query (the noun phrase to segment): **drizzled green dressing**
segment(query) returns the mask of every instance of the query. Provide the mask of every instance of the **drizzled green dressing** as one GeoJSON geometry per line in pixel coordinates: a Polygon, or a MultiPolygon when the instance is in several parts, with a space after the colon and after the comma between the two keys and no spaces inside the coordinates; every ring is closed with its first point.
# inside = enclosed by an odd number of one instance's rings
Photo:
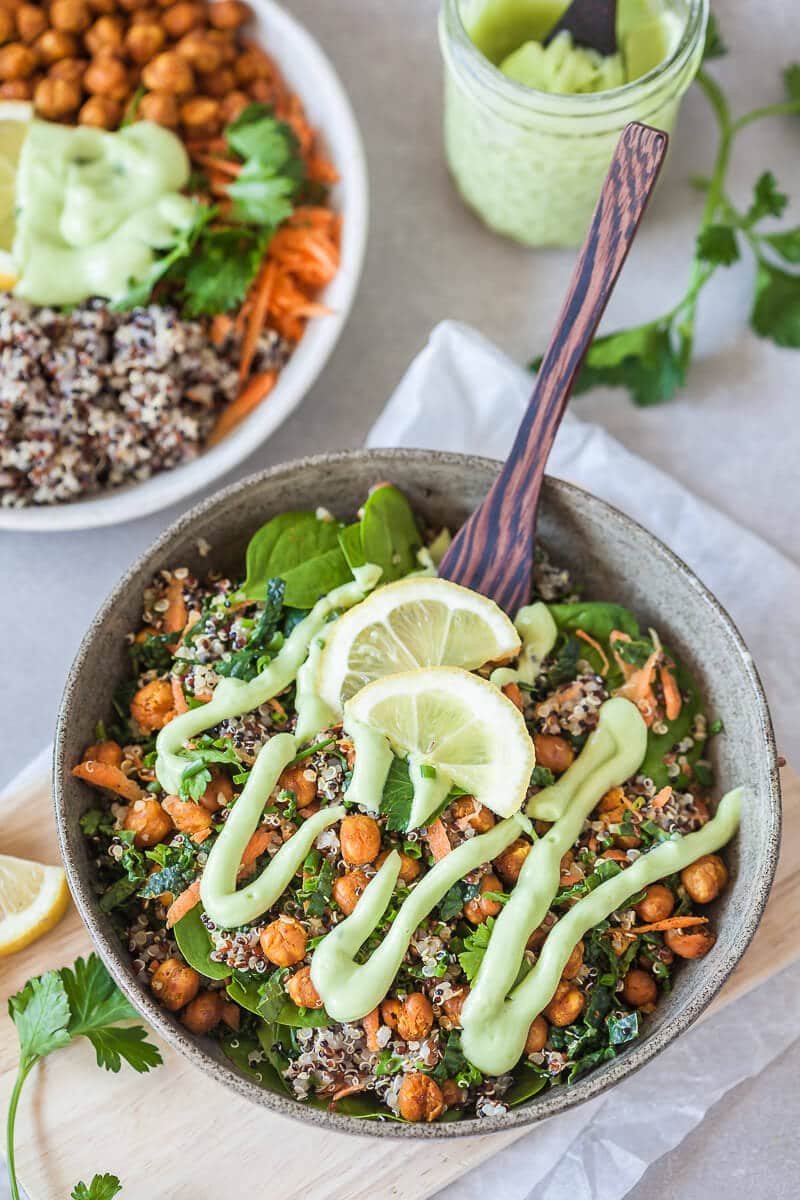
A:
{"type": "MultiPolygon", "coordinates": [[[[571,767],[557,783],[535,795],[526,810],[496,824],[489,832],[467,840],[429,870],[405,899],[380,945],[365,963],[357,964],[354,957],[379,924],[394,892],[402,860],[392,851],[359,900],[356,909],[323,938],[312,955],[311,976],[329,1014],[338,1021],[358,1021],[387,995],[415,932],[453,884],[498,855],[518,837],[521,828],[533,834],[528,816],[556,822],[530,851],[513,892],[498,917],[480,969],[462,1011],[462,1042],[467,1058],[485,1073],[500,1074],[513,1068],[522,1055],[529,1026],[554,993],[571,950],[582,935],[646,885],[721,847],[736,832],[743,790],[727,793],[715,817],[699,832],[664,843],[575,904],[552,928],[534,969],[514,987],[529,936],[540,924],[558,890],[560,860],[577,839],[586,818],[607,790],[633,775],[645,757],[647,727],[631,702],[617,696],[601,706],[598,726],[571,767]]],[[[298,679],[298,735],[276,734],[263,749],[211,852],[201,882],[201,901],[211,920],[227,928],[251,923],[273,906],[289,885],[321,832],[346,816],[343,805],[324,808],[303,823],[256,879],[237,891],[237,876],[243,853],[281,774],[305,742],[330,723],[330,711],[315,695],[317,643],[330,614],[359,602],[378,580],[378,569],[368,566],[359,570],[356,581],[332,591],[297,625],[274,660],[254,681],[222,679],[209,703],[174,719],[158,735],[156,773],[165,790],[177,793],[187,761],[180,753],[186,740],[266,702],[298,679]]],[[[347,725],[355,750],[355,770],[345,799],[376,813],[394,754],[385,736],[352,719],[347,725]]],[[[516,623],[523,641],[518,669],[495,671],[492,682],[531,681],[556,641],[556,627],[545,604],[523,608],[516,623]]],[[[451,782],[441,769],[431,775],[416,758],[408,764],[414,788],[411,825],[420,825],[446,798],[451,782]]]]}

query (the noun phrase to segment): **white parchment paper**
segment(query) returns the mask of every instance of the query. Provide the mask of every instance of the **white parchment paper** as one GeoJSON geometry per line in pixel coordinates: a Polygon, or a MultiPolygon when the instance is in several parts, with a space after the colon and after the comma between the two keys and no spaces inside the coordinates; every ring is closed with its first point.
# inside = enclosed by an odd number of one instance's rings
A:
{"type": "MultiPolygon", "coordinates": [[[[552,1119],[438,1195],[437,1200],[483,1200],[490,1195],[509,1200],[619,1200],[634,1186],[651,1163],[678,1144],[729,1089],[761,1070],[800,1035],[800,1008],[796,1001],[800,962],[678,1040],[671,1048],[605,1096],[552,1119]]],[[[800,762],[800,702],[786,660],[800,642],[800,570],[775,549],[697,497],[660,470],[632,454],[602,429],[567,413],[548,463],[549,472],[586,488],[637,519],[681,556],[728,608],[753,653],[768,694],[780,748],[787,758],[800,762]]],[[[367,445],[419,447],[474,452],[501,459],[506,456],[532,388],[532,377],[471,328],[449,321],[438,325],[402,380],[367,438],[367,445]]]]}

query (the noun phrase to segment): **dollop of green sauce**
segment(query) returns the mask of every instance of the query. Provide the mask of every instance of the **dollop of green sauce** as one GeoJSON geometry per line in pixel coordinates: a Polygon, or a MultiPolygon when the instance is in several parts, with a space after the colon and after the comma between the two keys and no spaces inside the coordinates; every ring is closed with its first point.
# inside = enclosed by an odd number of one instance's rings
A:
{"type": "Polygon", "coordinates": [[[85,126],[74,127],[33,120],[21,150],[16,183],[17,221],[12,253],[20,275],[14,292],[35,304],[59,306],[75,304],[94,296],[117,301],[148,274],[158,252],[173,246],[181,231],[191,226],[196,216],[196,203],[180,193],[189,180],[190,164],[182,142],[171,132],[150,122],[139,122],[113,133],[85,126]]]}

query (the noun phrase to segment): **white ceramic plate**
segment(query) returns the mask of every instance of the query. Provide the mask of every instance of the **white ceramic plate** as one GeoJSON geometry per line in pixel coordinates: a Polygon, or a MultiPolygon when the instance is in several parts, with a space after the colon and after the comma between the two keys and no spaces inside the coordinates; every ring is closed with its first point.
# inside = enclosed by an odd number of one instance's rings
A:
{"type": "Polygon", "coordinates": [[[339,272],[321,297],[333,314],[312,320],[269,397],[224,440],[192,462],[161,473],[148,480],[66,504],[0,510],[0,528],[21,531],[65,531],[120,523],[152,513],[186,498],[241,462],[287,418],[317,379],[341,333],[352,304],[360,276],[368,228],[368,186],[363,145],[350,102],[332,65],[311,35],[291,15],[271,0],[250,0],[256,18],[252,32],[276,60],[290,88],[301,97],[311,124],[317,128],[341,179],[331,192],[331,204],[343,214],[342,255],[339,272]]]}

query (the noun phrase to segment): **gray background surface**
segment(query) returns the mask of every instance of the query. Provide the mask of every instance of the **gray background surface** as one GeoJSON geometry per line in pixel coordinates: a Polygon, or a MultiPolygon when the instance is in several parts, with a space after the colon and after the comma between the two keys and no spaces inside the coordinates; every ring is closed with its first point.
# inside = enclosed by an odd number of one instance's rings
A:
{"type": "MultiPolygon", "coordinates": [[[[521,362],[540,350],[555,315],[574,259],[569,251],[528,252],[488,234],[460,204],[444,170],[439,129],[441,72],[435,33],[436,0],[407,0],[401,11],[387,0],[293,0],[287,5],[320,38],[348,88],[365,138],[372,188],[372,227],[364,277],[350,322],[328,368],[297,413],[236,474],[311,452],[359,444],[402,373],[437,321],[449,316],[471,322],[521,362]]],[[[701,308],[700,356],[682,399],[662,408],[635,411],[619,394],[598,394],[576,401],[580,415],[602,422],[628,447],[648,458],[800,563],[800,425],[797,414],[800,357],[757,341],[745,329],[753,269],[747,261],[726,272],[708,289],[701,308]]],[[[0,787],[51,737],[64,676],[88,620],[121,571],[181,510],[175,509],[113,529],[61,535],[0,535],[2,658],[0,787]]],[[[651,1168],[631,1196],[699,1199],[723,1187],[730,1200],[759,1195],[781,1199],[797,1195],[800,1047],[797,1043],[776,1067],[728,1094],[680,1148],[651,1168]]],[[[700,202],[686,179],[711,167],[713,127],[702,96],[694,90],[685,102],[665,176],[607,318],[607,329],[665,311],[682,294],[700,202]]],[[[779,98],[781,67],[800,56],[796,6],[789,0],[742,4],[724,0],[716,6],[732,55],[714,68],[740,110],[779,98]]],[[[737,142],[730,190],[743,202],[757,173],[771,166],[787,192],[800,195],[800,125],[780,119],[753,128],[737,142]]],[[[800,220],[797,204],[788,217],[800,220]]]]}

